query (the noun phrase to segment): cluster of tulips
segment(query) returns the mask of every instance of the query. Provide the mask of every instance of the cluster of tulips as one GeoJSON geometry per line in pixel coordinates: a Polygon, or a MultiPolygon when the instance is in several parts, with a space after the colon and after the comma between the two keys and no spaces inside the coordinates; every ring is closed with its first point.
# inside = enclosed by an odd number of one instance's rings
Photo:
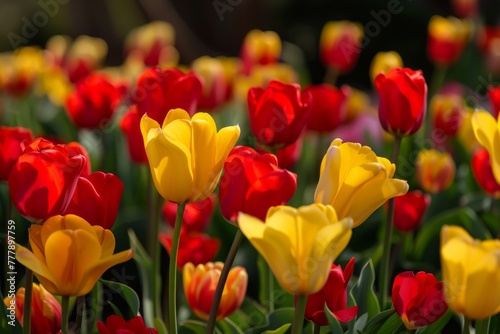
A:
{"type": "MultiPolygon", "coordinates": [[[[436,68],[430,89],[422,71],[404,67],[401,57],[394,51],[377,53],[369,70],[377,98],[347,85],[335,87],[338,77],[347,74],[356,66],[363,40],[363,28],[358,22],[334,21],[326,23],[320,37],[320,55],[327,73],[324,84],[300,83],[295,67],[280,61],[281,41],[276,32],[253,30],[244,39],[239,57],[201,57],[188,66],[179,65],[174,29],[166,22],[154,22],[131,31],[125,45],[125,62],[118,68],[102,68],[107,42],[84,35],[73,41],[63,35],[51,38],[44,49],[24,46],[0,58],[0,169],[3,221],[16,222],[15,256],[19,273],[17,293],[2,290],[6,311],[1,314],[2,333],[97,333],[388,333],[437,333],[446,328],[460,328],[463,333],[496,333],[500,328],[500,240],[500,214],[496,205],[500,190],[500,86],[487,86],[487,104],[468,105],[464,86],[446,84],[446,73],[461,59],[464,48],[479,45],[489,70],[500,72],[500,27],[473,27],[473,19],[431,17],[427,55],[436,68]],[[106,280],[108,268],[125,265],[132,258],[142,287],[136,291],[128,283],[106,280]],[[107,305],[102,295],[106,286],[123,295],[124,303],[107,305]],[[100,303],[100,313],[90,320],[81,315],[92,302],[100,303]],[[29,240],[20,239],[25,228],[29,240]]],[[[475,15],[476,6],[461,6],[461,15],[475,15]]]]}

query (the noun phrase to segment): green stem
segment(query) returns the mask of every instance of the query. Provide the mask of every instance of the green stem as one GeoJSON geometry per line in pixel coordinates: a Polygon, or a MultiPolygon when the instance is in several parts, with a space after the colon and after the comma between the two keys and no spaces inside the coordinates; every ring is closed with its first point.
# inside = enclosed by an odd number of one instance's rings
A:
{"type": "Polygon", "coordinates": [[[411,334],[414,333],[414,330],[406,329],[405,333],[407,334],[411,334]]]}
{"type": "Polygon", "coordinates": [[[321,326],[315,323],[313,327],[313,334],[320,334],[321,326]]]}
{"type": "Polygon", "coordinates": [[[490,321],[491,317],[488,317],[488,318],[481,320],[476,321],[476,334],[487,334],[489,333],[490,321]]]}
{"type": "Polygon", "coordinates": [[[470,334],[470,328],[471,320],[468,318],[464,318],[464,321],[462,330],[462,334],[470,334]]]}
{"type": "Polygon", "coordinates": [[[31,334],[31,317],[32,305],[33,277],[33,273],[31,269],[26,268],[25,285],[25,295],[23,311],[23,329],[25,334],[31,334]]]}
{"type": "Polygon", "coordinates": [[[331,84],[331,85],[335,86],[340,73],[339,73],[338,69],[332,67],[328,67],[323,81],[327,84],[331,84]]]}
{"type": "Polygon", "coordinates": [[[62,310],[62,317],[61,328],[62,334],[68,334],[68,327],[69,307],[69,296],[62,296],[62,304],[61,302],[62,310]]]}
{"type": "MultiPolygon", "coordinates": [[[[388,202],[388,208],[386,220],[385,235],[384,235],[382,260],[380,276],[380,284],[379,288],[380,292],[380,306],[382,310],[385,310],[385,306],[387,302],[390,271],[390,266],[391,248],[393,229],[394,203],[394,198],[390,198],[388,202]]],[[[395,137],[392,150],[392,162],[396,163],[398,157],[402,139],[401,137],[395,137]]]]}
{"type": "Polygon", "coordinates": [[[258,269],[262,274],[259,275],[260,297],[262,304],[267,307],[269,312],[274,312],[274,277],[272,272],[269,266],[264,258],[259,254],[258,263],[258,269]]]}
{"type": "Polygon", "coordinates": [[[234,237],[233,242],[225,261],[224,266],[221,272],[213,298],[212,305],[208,321],[206,334],[210,334],[214,332],[216,320],[220,302],[226,281],[232,265],[240,244],[243,238],[243,235],[240,229],[238,229],[234,237]]]}
{"type": "Polygon", "coordinates": [[[185,208],[186,204],[185,203],[181,204],[178,204],[177,211],[176,219],[172,239],[172,246],[170,254],[169,273],[169,309],[169,315],[170,329],[169,334],[177,334],[176,294],[177,264],[177,259],[179,244],[181,227],[185,208]]]}
{"type": "Polygon", "coordinates": [[[307,302],[307,295],[298,295],[296,300],[296,304],[295,309],[292,325],[292,329],[291,333],[294,334],[301,334],[303,326],[305,310],[307,302]]]}

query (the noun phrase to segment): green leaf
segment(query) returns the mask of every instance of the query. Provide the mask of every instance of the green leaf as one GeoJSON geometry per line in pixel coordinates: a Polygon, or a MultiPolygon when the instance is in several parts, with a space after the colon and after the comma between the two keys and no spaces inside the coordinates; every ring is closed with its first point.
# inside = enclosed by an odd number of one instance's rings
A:
{"type": "MultiPolygon", "coordinates": [[[[86,333],[90,331],[92,333],[97,333],[97,321],[106,319],[102,319],[103,302],[102,297],[102,285],[100,281],[97,281],[86,300],[86,302],[91,307],[85,307],[84,312],[82,324],[82,333],[86,333]],[[92,315],[87,317],[87,310],[91,310],[92,315]],[[87,319],[90,321],[85,321],[87,319]],[[86,326],[86,328],[83,327],[86,326]]],[[[121,315],[119,312],[117,315],[121,315]]]]}
{"type": "Polygon", "coordinates": [[[363,333],[369,334],[373,334],[382,333],[378,331],[383,325],[388,318],[392,316],[395,312],[395,309],[391,308],[391,309],[381,312],[370,319],[363,330],[363,333]]]}
{"type": "MultiPolygon", "coordinates": [[[[205,334],[207,325],[205,322],[194,320],[187,320],[180,324],[179,329],[179,334],[205,334]]],[[[214,333],[217,334],[222,334],[222,333],[219,329],[215,328],[214,333]]]]}
{"type": "Polygon", "coordinates": [[[349,334],[350,333],[356,333],[360,332],[366,327],[368,319],[368,313],[365,313],[358,317],[358,318],[354,324],[352,331],[350,328],[349,334]]]}
{"type": "Polygon", "coordinates": [[[239,309],[237,310],[231,315],[225,319],[230,319],[234,323],[243,331],[256,326],[261,326],[266,324],[267,320],[266,316],[267,312],[264,307],[251,298],[246,297],[243,302],[239,309]]]}
{"type": "Polygon", "coordinates": [[[129,308],[129,313],[127,318],[135,317],[139,312],[140,303],[139,298],[137,294],[133,289],[126,285],[115,281],[111,281],[100,279],[103,284],[108,286],[113,292],[119,295],[124,299],[127,304],[129,308]]]}
{"type": "Polygon", "coordinates": [[[216,326],[224,333],[231,334],[244,334],[240,327],[234,323],[230,320],[226,318],[221,320],[217,322],[216,326]]]}
{"type": "Polygon", "coordinates": [[[275,330],[267,330],[262,334],[283,334],[287,332],[288,328],[290,328],[291,324],[289,323],[287,324],[285,324],[275,330]]]}
{"type": "Polygon", "coordinates": [[[472,237],[480,239],[487,239],[491,238],[491,234],[473,210],[468,207],[459,208],[450,210],[439,215],[428,221],[419,231],[414,244],[414,255],[415,259],[420,260],[423,258],[432,241],[439,240],[439,236],[441,229],[444,225],[456,225],[461,226],[467,230],[471,235],[472,237]]]}
{"type": "Polygon", "coordinates": [[[168,332],[168,331],[165,324],[162,319],[158,318],[155,318],[154,321],[154,328],[158,330],[158,334],[167,334],[168,332]]]}
{"type": "Polygon", "coordinates": [[[406,329],[399,316],[397,313],[394,313],[386,320],[382,326],[378,331],[378,333],[391,334],[396,334],[406,329]]]}
{"type": "Polygon", "coordinates": [[[120,317],[124,318],[124,317],[121,311],[115,304],[110,301],[107,301],[108,305],[113,309],[114,315],[120,316],[120,317]]]}
{"type": "Polygon", "coordinates": [[[324,307],[324,311],[330,327],[331,331],[333,334],[344,333],[342,326],[338,320],[330,310],[325,302],[324,307]]]}
{"type": "Polygon", "coordinates": [[[351,290],[351,292],[355,298],[358,308],[358,314],[368,313],[368,320],[380,313],[380,308],[378,300],[376,295],[374,291],[375,273],[374,267],[371,258],[363,267],[361,270],[360,275],[358,280],[351,290]]]}
{"type": "Polygon", "coordinates": [[[435,322],[428,326],[417,329],[416,334],[426,334],[441,333],[441,332],[448,323],[453,315],[453,313],[449,308],[446,313],[439,319],[435,322]]]}
{"type": "Polygon", "coordinates": [[[277,309],[273,312],[269,313],[267,317],[267,320],[264,325],[254,327],[246,331],[246,334],[260,334],[267,330],[276,330],[283,326],[292,322],[294,311],[294,307],[288,307],[282,308],[277,309]]]}

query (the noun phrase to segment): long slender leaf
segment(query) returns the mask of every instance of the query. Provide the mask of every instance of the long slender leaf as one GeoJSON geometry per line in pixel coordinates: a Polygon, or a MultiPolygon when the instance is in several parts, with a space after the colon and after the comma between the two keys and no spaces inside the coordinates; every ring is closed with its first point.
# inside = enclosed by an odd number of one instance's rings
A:
{"type": "Polygon", "coordinates": [[[363,267],[361,270],[360,275],[358,280],[351,290],[351,292],[355,298],[358,308],[358,314],[368,313],[368,320],[374,316],[380,313],[380,306],[376,295],[374,290],[375,274],[375,270],[373,264],[370,259],[363,267]]]}

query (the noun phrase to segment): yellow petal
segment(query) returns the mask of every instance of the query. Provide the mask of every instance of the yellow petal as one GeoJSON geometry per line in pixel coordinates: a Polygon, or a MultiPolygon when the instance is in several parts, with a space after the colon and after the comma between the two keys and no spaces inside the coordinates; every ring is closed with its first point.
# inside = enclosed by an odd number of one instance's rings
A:
{"type": "Polygon", "coordinates": [[[205,194],[205,190],[210,184],[215,175],[211,175],[215,163],[216,153],[216,132],[215,123],[208,114],[202,113],[197,113],[193,118],[192,125],[193,129],[192,138],[193,149],[192,150],[192,159],[194,175],[193,188],[195,195],[202,193],[201,197],[205,198],[209,196],[211,193],[205,194]],[[200,117],[205,114],[208,117],[200,117]],[[210,121],[206,119],[210,117],[210,121]]]}
{"type": "Polygon", "coordinates": [[[316,203],[328,204],[332,204],[334,201],[341,185],[340,180],[340,174],[341,152],[340,148],[332,144],[325,155],[323,159],[320,176],[314,197],[316,203]]]}
{"type": "Polygon", "coordinates": [[[95,236],[95,231],[93,227],[84,219],[78,216],[71,214],[63,216],[62,215],[54,216],[46,220],[42,226],[41,233],[41,240],[44,245],[51,234],[57,231],[64,230],[83,230],[95,236]]]}
{"type": "Polygon", "coordinates": [[[177,109],[171,109],[167,114],[162,125],[162,128],[165,128],[167,125],[176,120],[191,120],[191,117],[190,117],[188,112],[183,109],[179,108],[175,108],[177,109]]]}
{"type": "Polygon", "coordinates": [[[58,288],[54,278],[47,266],[45,262],[39,259],[31,252],[26,248],[20,245],[16,244],[16,257],[17,261],[27,268],[31,269],[36,276],[42,284],[46,287],[48,291],[54,294],[57,294],[58,288]]]}
{"type": "Polygon", "coordinates": [[[115,246],[115,238],[113,234],[110,230],[108,230],[96,225],[97,226],[93,226],[97,236],[97,238],[101,246],[101,259],[105,257],[111,256],[114,252],[115,246]]]}
{"type": "Polygon", "coordinates": [[[460,226],[450,225],[444,225],[441,230],[440,237],[440,241],[442,246],[446,245],[447,242],[453,239],[458,238],[463,240],[469,243],[472,243],[474,239],[473,239],[465,229],[460,226]]]}
{"type": "Polygon", "coordinates": [[[162,133],[159,124],[153,119],[148,117],[147,114],[144,114],[141,119],[140,125],[141,131],[143,137],[144,145],[146,148],[148,142],[153,139],[158,133],[162,133]]]}
{"type": "Polygon", "coordinates": [[[31,248],[35,256],[41,261],[45,261],[44,248],[43,243],[41,239],[41,233],[42,225],[34,224],[29,228],[29,240],[31,248]]]}
{"type": "Polygon", "coordinates": [[[487,112],[482,110],[478,110],[473,114],[472,121],[472,125],[475,136],[479,143],[486,149],[487,149],[489,153],[492,149],[493,137],[497,129],[496,122],[495,118],[491,114],[487,112]]]}

